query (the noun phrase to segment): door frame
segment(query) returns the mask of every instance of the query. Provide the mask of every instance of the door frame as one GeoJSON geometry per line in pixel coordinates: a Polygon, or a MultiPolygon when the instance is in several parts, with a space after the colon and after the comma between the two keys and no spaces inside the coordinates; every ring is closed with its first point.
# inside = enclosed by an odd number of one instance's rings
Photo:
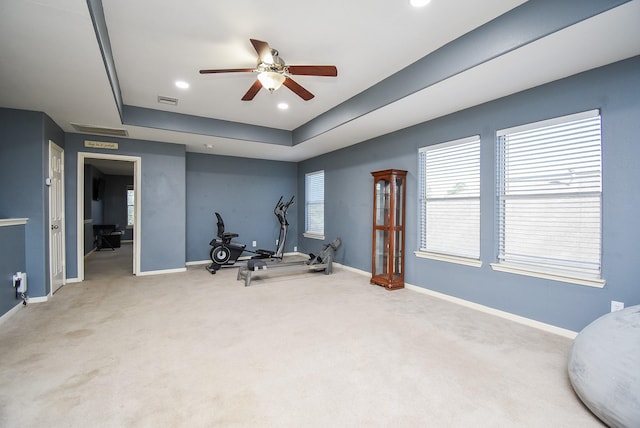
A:
{"type": "MultiPolygon", "coordinates": [[[[64,164],[64,149],[51,140],[49,140],[48,153],[48,165],[47,180],[51,180],[52,172],[51,164],[52,156],[52,150],[60,151],[61,169],[61,178],[59,183],[61,195],[60,207],[61,215],[61,244],[62,268],[62,284],[58,289],[66,284],[66,241],[65,224],[66,220],[65,211],[65,193],[64,189],[65,185],[64,164]]],[[[53,245],[51,237],[51,221],[52,205],[51,184],[47,181],[47,186],[49,191],[48,204],[48,217],[47,222],[48,226],[47,230],[49,234],[48,239],[49,243],[48,247],[49,277],[49,296],[52,296],[55,291],[53,288],[53,267],[52,258],[54,257],[53,250],[53,245]]]]}
{"type": "Polygon", "coordinates": [[[78,152],[77,163],[77,260],[78,281],[84,281],[84,197],[85,193],[84,184],[84,173],[85,159],[99,159],[134,162],[134,208],[135,214],[134,218],[133,267],[133,274],[136,275],[140,272],[141,236],[141,195],[142,191],[141,186],[141,157],[133,156],[86,152],[78,152]]]}

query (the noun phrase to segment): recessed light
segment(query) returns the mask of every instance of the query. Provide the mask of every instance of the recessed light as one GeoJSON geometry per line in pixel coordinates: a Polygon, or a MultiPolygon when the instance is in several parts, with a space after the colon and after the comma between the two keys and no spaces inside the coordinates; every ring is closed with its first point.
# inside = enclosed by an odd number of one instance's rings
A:
{"type": "Polygon", "coordinates": [[[175,82],[176,87],[180,88],[181,89],[188,89],[190,85],[186,82],[180,80],[175,82]]]}
{"type": "Polygon", "coordinates": [[[289,105],[287,103],[283,102],[282,102],[278,104],[278,108],[282,110],[285,110],[289,108],[289,105]]]}
{"type": "Polygon", "coordinates": [[[410,0],[411,7],[412,6],[418,8],[423,7],[430,3],[431,0],[410,0]]]}
{"type": "Polygon", "coordinates": [[[204,144],[204,147],[208,149],[210,149],[214,148],[213,144],[204,144]]]}

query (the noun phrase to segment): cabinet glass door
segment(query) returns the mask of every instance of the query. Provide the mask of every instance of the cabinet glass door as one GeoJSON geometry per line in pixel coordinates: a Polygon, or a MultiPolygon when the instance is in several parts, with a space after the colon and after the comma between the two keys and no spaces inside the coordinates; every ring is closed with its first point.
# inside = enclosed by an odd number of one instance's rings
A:
{"type": "Polygon", "coordinates": [[[394,243],[395,249],[393,252],[394,257],[393,262],[393,273],[395,278],[399,278],[403,276],[403,256],[404,244],[403,235],[404,235],[402,230],[395,230],[395,236],[394,243]]]}
{"type": "Polygon", "coordinates": [[[388,225],[389,223],[390,195],[391,187],[391,183],[385,180],[381,180],[376,182],[376,187],[375,192],[376,196],[376,220],[375,224],[379,226],[388,225]]]}
{"type": "Polygon", "coordinates": [[[402,188],[403,184],[403,179],[398,177],[395,181],[396,190],[395,188],[395,211],[396,209],[395,218],[395,226],[403,226],[404,216],[404,211],[403,213],[404,205],[402,188]]]}
{"type": "Polygon", "coordinates": [[[388,273],[388,251],[387,251],[390,235],[388,230],[377,230],[375,238],[376,239],[375,258],[375,275],[382,275],[386,276],[388,273]]]}

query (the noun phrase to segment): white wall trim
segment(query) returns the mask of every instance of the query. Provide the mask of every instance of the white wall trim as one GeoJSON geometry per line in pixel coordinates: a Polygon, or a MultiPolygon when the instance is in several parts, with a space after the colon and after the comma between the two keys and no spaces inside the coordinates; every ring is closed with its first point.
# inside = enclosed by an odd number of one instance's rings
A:
{"type": "Polygon", "coordinates": [[[483,265],[481,260],[458,256],[449,255],[443,254],[424,251],[414,251],[414,254],[416,257],[434,260],[447,262],[459,264],[474,267],[480,267],[483,265]]]}
{"type": "Polygon", "coordinates": [[[78,283],[82,282],[79,278],[75,277],[77,278],[67,278],[66,280],[66,284],[74,283],[78,283]]]}
{"type": "Polygon", "coordinates": [[[0,227],[4,226],[8,226],[23,225],[27,223],[28,219],[29,218],[10,218],[8,219],[0,219],[0,227]]]}
{"type": "MultiPolygon", "coordinates": [[[[10,309],[0,317],[0,325],[1,325],[23,308],[27,306],[21,301],[14,306],[14,307],[10,309]]],[[[48,296],[41,297],[32,297],[34,298],[28,297],[27,300],[27,304],[36,303],[44,303],[48,301],[48,296]]]]}
{"type": "Polygon", "coordinates": [[[90,252],[85,255],[84,254],[84,259],[88,258],[91,254],[92,255],[96,250],[95,246],[90,252]]]}
{"type": "Polygon", "coordinates": [[[1,325],[5,322],[12,316],[20,310],[20,309],[25,306],[20,301],[18,304],[9,310],[4,314],[0,317],[0,325],[1,325]]]}
{"type": "Polygon", "coordinates": [[[164,274],[186,272],[187,268],[183,267],[184,268],[179,268],[162,270],[148,271],[139,272],[138,271],[137,276],[146,276],[164,274]]]}
{"type": "Polygon", "coordinates": [[[405,288],[450,302],[496,316],[554,334],[573,339],[577,336],[577,332],[569,330],[534,320],[507,312],[455,297],[421,287],[405,283],[405,288]]]}
{"type": "MultiPolygon", "coordinates": [[[[561,336],[574,340],[578,333],[573,331],[548,324],[486,306],[442,293],[425,288],[406,283],[404,287],[408,290],[421,293],[463,306],[486,313],[525,325],[561,336]]],[[[336,263],[333,263],[341,268],[361,275],[370,277],[372,273],[336,263]]]]}
{"type": "Polygon", "coordinates": [[[209,260],[201,260],[199,261],[194,261],[186,262],[186,266],[194,266],[208,264],[212,262],[209,260]]]}
{"type": "Polygon", "coordinates": [[[606,280],[600,279],[581,278],[579,277],[559,274],[551,272],[545,272],[541,270],[537,271],[511,263],[506,263],[491,263],[490,266],[495,271],[510,273],[528,276],[545,279],[598,288],[602,288],[606,285],[606,280]]]}
{"type": "Polygon", "coordinates": [[[339,264],[341,263],[333,262],[333,265],[342,269],[353,272],[360,275],[365,276],[371,277],[371,272],[364,271],[350,266],[339,264]]]}
{"type": "Polygon", "coordinates": [[[324,240],[325,238],[325,236],[320,234],[309,232],[304,232],[303,235],[303,237],[311,239],[324,240]]]}

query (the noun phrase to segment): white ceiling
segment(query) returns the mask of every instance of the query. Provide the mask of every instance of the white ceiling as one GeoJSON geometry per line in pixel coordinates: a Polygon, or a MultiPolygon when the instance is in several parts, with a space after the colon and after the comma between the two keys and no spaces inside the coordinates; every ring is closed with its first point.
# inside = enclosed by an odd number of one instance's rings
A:
{"type": "MultiPolygon", "coordinates": [[[[124,104],[292,131],[362,92],[447,43],[519,5],[523,0],[433,0],[426,8],[413,9],[406,0],[329,0],[305,4],[292,0],[218,2],[206,0],[183,2],[164,0],[102,0],[104,12],[124,104]],[[256,78],[250,73],[199,75],[198,70],[205,68],[250,68],[256,66],[256,55],[248,38],[266,40],[288,64],[337,65],[338,77],[295,76],[295,80],[316,95],[307,103],[284,87],[270,95],[262,89],[251,103],[239,100],[256,78]],[[177,107],[157,103],[158,95],[179,98],[177,107]],[[179,90],[173,83],[178,79],[191,83],[188,90],[179,90]],[[284,112],[275,107],[282,100],[291,106],[284,112]]],[[[186,151],[289,161],[298,161],[573,74],[640,54],[640,0],[635,0],[543,38],[340,125],[293,147],[126,125],[122,125],[85,0],[0,0],[0,106],[46,112],[66,132],[75,132],[70,123],[125,129],[131,138],[185,144],[186,151]]]]}

